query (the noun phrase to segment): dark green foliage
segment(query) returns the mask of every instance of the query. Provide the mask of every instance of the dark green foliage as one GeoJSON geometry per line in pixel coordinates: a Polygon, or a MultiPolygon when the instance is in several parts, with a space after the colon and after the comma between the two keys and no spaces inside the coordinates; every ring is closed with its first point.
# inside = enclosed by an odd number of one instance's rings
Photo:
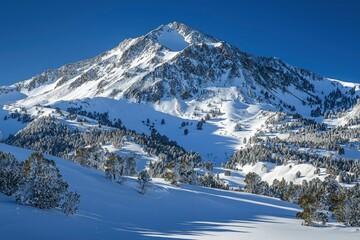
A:
{"type": "Polygon", "coordinates": [[[25,162],[20,163],[10,154],[6,154],[0,151],[0,192],[9,195],[15,195],[15,198],[18,203],[33,206],[42,209],[49,209],[57,207],[61,207],[63,211],[66,215],[73,214],[76,212],[80,197],[77,193],[67,191],[68,185],[63,179],[54,161],[52,160],[45,159],[41,153],[32,153],[25,162]]]}
{"type": "MultiPolygon", "coordinates": [[[[335,162],[331,156],[323,156],[303,151],[298,151],[293,148],[294,145],[298,147],[307,148],[317,148],[317,145],[322,144],[320,148],[328,146],[318,139],[313,147],[307,143],[301,144],[292,140],[291,136],[286,141],[275,138],[270,139],[268,138],[264,140],[259,138],[250,138],[248,142],[251,143],[257,143],[235,152],[228,163],[226,163],[226,167],[232,169],[236,168],[237,164],[243,165],[248,164],[254,164],[260,161],[270,162],[279,165],[286,164],[290,161],[295,162],[295,164],[305,163],[309,163],[318,168],[327,168],[329,172],[328,173],[334,176],[338,175],[342,171],[344,171],[342,179],[348,183],[356,181],[358,175],[360,175],[360,161],[352,159],[340,159],[335,162]],[[355,173],[350,175],[345,172],[355,173]]],[[[335,150],[338,149],[336,144],[337,140],[333,139],[333,142],[329,142],[328,148],[335,150]]],[[[354,131],[354,137],[357,136],[354,131]]],[[[327,136],[323,137],[328,141],[326,138],[327,136]]]]}
{"type": "Polygon", "coordinates": [[[114,127],[122,129],[123,128],[122,123],[120,119],[114,119],[114,121],[111,121],[109,118],[109,113],[107,112],[101,113],[94,111],[96,112],[89,112],[85,110],[84,111],[81,107],[77,108],[71,107],[72,108],[67,108],[67,112],[69,113],[69,118],[76,119],[77,115],[81,115],[81,116],[90,118],[98,121],[98,125],[101,126],[107,126],[114,127]]]}
{"type": "Polygon", "coordinates": [[[19,186],[20,182],[22,178],[22,168],[21,164],[17,161],[13,155],[4,153],[0,151],[0,192],[4,194],[9,196],[15,193],[17,190],[19,186]]]}
{"type": "Polygon", "coordinates": [[[360,226],[360,184],[358,183],[353,187],[347,190],[347,197],[345,209],[345,217],[346,223],[350,226],[360,226]]]}
{"type": "Polygon", "coordinates": [[[304,225],[309,226],[313,226],[313,223],[314,215],[318,207],[317,205],[318,203],[316,196],[310,193],[307,194],[303,194],[299,199],[299,204],[302,209],[303,207],[303,211],[301,215],[300,215],[302,220],[303,218],[304,222],[304,225]]]}
{"type": "Polygon", "coordinates": [[[327,221],[328,223],[329,217],[328,212],[324,211],[317,211],[315,214],[314,219],[319,222],[320,222],[324,225],[326,225],[327,221]]]}
{"type": "Polygon", "coordinates": [[[61,201],[60,207],[64,213],[64,214],[69,215],[75,214],[78,209],[78,206],[80,202],[80,195],[75,192],[67,192],[63,197],[61,201]]]}
{"type": "Polygon", "coordinates": [[[316,220],[325,224],[330,216],[338,222],[344,222],[350,226],[360,226],[360,219],[359,215],[360,211],[360,185],[358,182],[353,188],[348,188],[342,187],[336,180],[329,178],[322,182],[317,177],[309,182],[303,180],[302,185],[296,185],[291,182],[287,183],[283,178],[281,182],[275,179],[272,185],[268,186],[266,182],[261,181],[260,177],[256,174],[251,172],[246,175],[244,183],[246,183],[245,190],[247,192],[270,196],[279,198],[283,200],[293,202],[300,205],[303,210],[302,212],[297,213],[297,217],[304,220],[303,224],[307,226],[312,226],[316,220]]]}
{"type": "Polygon", "coordinates": [[[127,179],[123,176],[130,176],[136,173],[136,162],[135,157],[122,157],[118,155],[112,154],[110,154],[107,159],[105,163],[105,174],[106,178],[111,179],[109,180],[115,181],[121,184],[125,182],[126,180],[127,179]]]}
{"type": "Polygon", "coordinates": [[[245,185],[246,183],[245,190],[245,191],[249,193],[260,194],[261,182],[261,177],[257,174],[253,172],[249,172],[251,173],[246,174],[244,181],[245,185]]]}
{"type": "Polygon", "coordinates": [[[197,130],[202,130],[203,128],[203,121],[199,121],[196,125],[197,130]]]}
{"type": "Polygon", "coordinates": [[[184,135],[188,135],[189,131],[188,129],[184,129],[184,135]]]}
{"type": "Polygon", "coordinates": [[[72,193],[67,190],[68,184],[61,179],[60,173],[53,160],[45,159],[41,153],[33,153],[25,162],[20,164],[12,155],[0,152],[0,161],[7,164],[0,164],[0,174],[5,170],[6,175],[0,175],[5,177],[1,183],[1,187],[7,186],[1,189],[4,194],[11,195],[15,195],[15,198],[18,203],[32,206],[43,209],[49,209],[57,207],[61,207],[66,215],[73,214],[76,212],[80,199],[80,195],[76,193],[72,193]],[[5,166],[7,168],[1,168],[5,166]]]}
{"type": "Polygon", "coordinates": [[[16,201],[19,203],[32,206],[43,209],[49,209],[57,207],[60,203],[61,197],[67,190],[68,184],[62,180],[59,171],[56,166],[54,161],[45,159],[42,154],[38,153],[34,153],[24,162],[23,169],[24,172],[22,181],[20,186],[16,194],[16,201]]]}
{"type": "Polygon", "coordinates": [[[5,115],[4,120],[7,120],[10,116],[10,118],[14,119],[18,119],[16,120],[23,123],[27,123],[33,121],[33,120],[32,116],[28,114],[26,109],[25,108],[21,108],[20,112],[17,110],[16,110],[13,112],[11,112],[9,117],[5,115]]]}
{"type": "Polygon", "coordinates": [[[228,190],[229,188],[228,184],[223,180],[221,179],[217,173],[215,177],[210,173],[208,172],[201,176],[199,178],[199,182],[197,183],[201,186],[223,189],[228,190]]]}
{"type": "Polygon", "coordinates": [[[125,139],[127,138],[143,147],[144,151],[150,154],[158,156],[162,155],[161,161],[157,161],[150,166],[150,171],[153,177],[163,177],[166,171],[170,166],[174,167],[177,161],[188,170],[184,171],[185,176],[181,179],[185,181],[194,181],[192,176],[195,174],[193,167],[201,160],[199,153],[187,152],[174,141],[169,140],[169,137],[159,134],[154,127],[150,136],[143,134],[139,134],[134,131],[123,128],[111,131],[94,130],[87,132],[80,132],[76,129],[71,129],[67,126],[62,124],[53,117],[45,117],[33,122],[26,128],[14,136],[9,137],[6,141],[9,144],[40,151],[67,159],[74,160],[86,166],[104,169],[105,162],[109,154],[102,149],[101,145],[110,144],[117,148],[121,148],[125,139]]]}
{"type": "Polygon", "coordinates": [[[138,173],[138,180],[137,178],[139,189],[139,193],[143,195],[152,187],[152,180],[147,170],[143,170],[138,173]]]}

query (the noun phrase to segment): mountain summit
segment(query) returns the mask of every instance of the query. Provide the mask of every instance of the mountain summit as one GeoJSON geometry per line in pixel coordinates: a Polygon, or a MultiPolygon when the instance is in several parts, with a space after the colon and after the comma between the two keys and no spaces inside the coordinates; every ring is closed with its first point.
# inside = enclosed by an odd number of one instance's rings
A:
{"type": "Polygon", "coordinates": [[[231,45],[214,37],[202,33],[179,22],[173,22],[166,25],[162,25],[141,37],[124,40],[115,48],[90,59],[66,65],[54,70],[48,70],[28,80],[15,84],[16,88],[29,97],[23,101],[24,105],[31,100],[31,104],[50,104],[62,100],[71,100],[98,97],[103,97],[117,99],[127,99],[137,102],[151,102],[156,103],[173,99],[186,102],[181,106],[186,107],[191,100],[209,99],[216,95],[224,99],[245,104],[260,104],[262,108],[293,112],[297,111],[308,116],[318,116],[326,114],[333,110],[347,109],[355,104],[355,99],[358,94],[358,87],[346,85],[318,75],[307,70],[291,66],[277,58],[261,57],[246,53],[231,45]]]}
{"type": "Polygon", "coordinates": [[[193,44],[206,43],[210,44],[213,43],[220,42],[220,40],[208,35],[202,33],[196,30],[181,23],[177,22],[173,22],[166,25],[161,26],[145,35],[150,38],[155,42],[156,42],[172,51],[181,51],[188,46],[193,44]]]}

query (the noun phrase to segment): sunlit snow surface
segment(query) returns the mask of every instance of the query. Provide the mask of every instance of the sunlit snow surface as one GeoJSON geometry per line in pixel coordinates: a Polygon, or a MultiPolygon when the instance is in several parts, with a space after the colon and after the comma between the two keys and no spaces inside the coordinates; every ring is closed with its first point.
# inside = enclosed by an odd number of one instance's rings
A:
{"type": "Polygon", "coordinates": [[[158,37],[158,40],[160,44],[164,46],[173,51],[180,51],[182,50],[189,45],[189,43],[185,41],[184,37],[181,35],[176,31],[167,27],[164,27],[164,29],[160,34],[158,37]]]}

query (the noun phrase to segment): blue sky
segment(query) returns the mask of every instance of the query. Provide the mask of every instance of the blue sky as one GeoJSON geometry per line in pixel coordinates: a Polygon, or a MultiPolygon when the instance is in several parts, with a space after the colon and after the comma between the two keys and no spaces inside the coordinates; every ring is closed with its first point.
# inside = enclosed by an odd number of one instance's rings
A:
{"type": "Polygon", "coordinates": [[[57,68],[65,64],[89,58],[114,47],[126,38],[140,36],[159,26],[176,20],[235,45],[241,50],[263,56],[276,56],[293,65],[306,68],[322,75],[349,81],[360,82],[360,1],[354,0],[323,0],[284,0],[260,1],[222,0],[218,1],[208,0],[157,0],[117,1],[113,0],[41,1],[1,0],[0,9],[0,85],[6,85],[29,78],[49,68],[57,68]]]}

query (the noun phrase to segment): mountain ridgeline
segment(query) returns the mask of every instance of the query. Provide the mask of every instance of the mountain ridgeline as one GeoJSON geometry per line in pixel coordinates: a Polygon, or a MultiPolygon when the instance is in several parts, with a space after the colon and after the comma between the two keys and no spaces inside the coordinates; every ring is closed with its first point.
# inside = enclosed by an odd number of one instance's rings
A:
{"type": "Polygon", "coordinates": [[[50,102],[61,99],[92,97],[103,97],[119,99],[130,99],[137,102],[155,102],[175,98],[183,100],[196,100],[209,98],[217,94],[220,89],[233,88],[233,98],[245,103],[260,103],[281,111],[296,112],[297,106],[301,104],[301,112],[314,117],[322,116],[333,111],[346,110],[354,105],[359,94],[358,88],[345,86],[339,82],[333,81],[304,69],[294,67],[277,58],[269,57],[259,57],[241,51],[237,48],[214,37],[209,36],[178,22],[174,22],[167,25],[163,25],[143,36],[133,39],[126,39],[115,48],[90,59],[66,65],[54,70],[48,70],[28,80],[14,85],[13,87],[27,92],[31,95],[37,95],[38,102],[50,102]],[[47,86],[45,91],[36,90],[47,86]]]}

